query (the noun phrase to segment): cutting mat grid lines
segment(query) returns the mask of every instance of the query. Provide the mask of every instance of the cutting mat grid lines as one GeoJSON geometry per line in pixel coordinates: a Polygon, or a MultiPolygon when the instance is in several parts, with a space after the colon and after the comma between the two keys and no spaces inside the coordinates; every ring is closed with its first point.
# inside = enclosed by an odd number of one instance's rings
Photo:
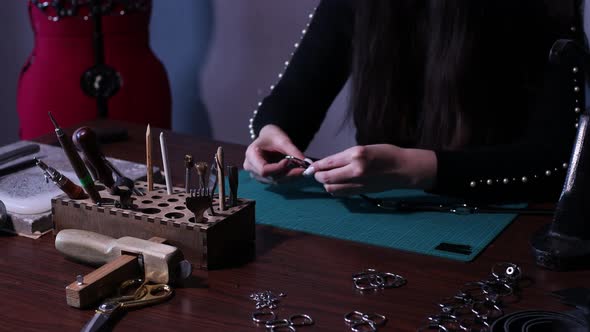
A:
{"type": "MultiPolygon", "coordinates": [[[[247,172],[240,172],[240,195],[256,201],[256,223],[324,236],[435,256],[462,261],[471,261],[517,216],[513,214],[481,214],[459,215],[435,212],[399,213],[382,210],[369,206],[360,197],[342,198],[333,197],[324,191],[320,185],[312,180],[306,179],[278,185],[268,185],[262,184],[251,178],[247,172]],[[467,255],[436,250],[435,247],[442,242],[464,244],[472,247],[472,253],[467,255]]],[[[390,199],[418,199],[435,197],[419,191],[409,190],[397,190],[371,196],[390,199]]]]}

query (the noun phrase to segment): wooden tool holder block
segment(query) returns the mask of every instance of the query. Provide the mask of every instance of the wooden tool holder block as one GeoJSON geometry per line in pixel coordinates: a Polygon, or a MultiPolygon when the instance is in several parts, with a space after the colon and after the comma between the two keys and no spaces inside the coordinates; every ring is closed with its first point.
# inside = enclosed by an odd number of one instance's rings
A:
{"type": "MultiPolygon", "coordinates": [[[[188,195],[182,188],[174,188],[172,196],[167,194],[164,186],[154,185],[154,191],[147,192],[147,182],[136,182],[136,187],[145,192],[146,196],[133,196],[133,209],[116,208],[113,204],[96,205],[90,199],[74,200],[62,195],[52,199],[52,209],[55,234],[64,229],[82,229],[117,238],[128,236],[144,239],[159,237],[167,239],[167,243],[180,249],[193,266],[203,269],[211,269],[227,267],[251,259],[254,254],[255,238],[255,201],[239,198],[236,206],[220,211],[218,207],[218,198],[214,197],[213,202],[214,216],[208,208],[203,215],[204,219],[197,223],[192,212],[185,207],[185,200],[188,195]]],[[[113,196],[106,190],[100,190],[101,197],[109,201],[119,200],[119,196],[113,196]]]]}

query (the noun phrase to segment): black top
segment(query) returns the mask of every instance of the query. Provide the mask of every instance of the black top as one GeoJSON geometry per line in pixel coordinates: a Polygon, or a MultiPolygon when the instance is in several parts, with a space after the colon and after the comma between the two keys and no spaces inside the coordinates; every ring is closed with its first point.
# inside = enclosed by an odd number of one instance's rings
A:
{"type": "MultiPolygon", "coordinates": [[[[438,161],[438,172],[433,193],[467,198],[500,201],[557,201],[563,184],[576,132],[578,118],[584,107],[584,78],[581,67],[573,60],[557,65],[546,65],[543,81],[532,94],[533,98],[526,97],[528,106],[520,110],[528,120],[517,137],[510,138],[509,143],[466,148],[454,151],[435,150],[438,161]]],[[[329,107],[349,77],[350,73],[354,12],[352,0],[323,0],[318,7],[306,32],[281,79],[268,97],[264,99],[254,118],[252,134],[257,135],[260,129],[267,124],[275,124],[284,130],[303,152],[319,129],[329,107]]],[[[577,40],[582,33],[577,15],[567,15],[568,11],[560,0],[560,14],[548,19],[547,24],[551,29],[539,32],[546,39],[568,38],[577,40]]],[[[569,12],[575,12],[573,4],[569,12]]]]}

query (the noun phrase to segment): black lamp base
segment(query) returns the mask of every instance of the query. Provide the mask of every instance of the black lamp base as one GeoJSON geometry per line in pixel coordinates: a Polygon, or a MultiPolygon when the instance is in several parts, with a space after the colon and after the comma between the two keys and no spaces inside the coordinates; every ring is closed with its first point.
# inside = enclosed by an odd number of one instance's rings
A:
{"type": "Polygon", "coordinates": [[[555,233],[550,230],[550,224],[548,224],[533,235],[531,242],[532,249],[536,264],[545,268],[558,271],[586,269],[590,266],[590,240],[586,240],[579,238],[565,236],[555,233]]]}

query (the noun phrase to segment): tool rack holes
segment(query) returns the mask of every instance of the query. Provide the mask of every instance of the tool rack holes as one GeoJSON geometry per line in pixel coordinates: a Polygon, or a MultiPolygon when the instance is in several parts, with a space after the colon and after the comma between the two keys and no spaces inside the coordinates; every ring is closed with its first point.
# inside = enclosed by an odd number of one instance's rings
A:
{"type": "Polygon", "coordinates": [[[150,204],[154,202],[151,200],[144,200],[140,203],[145,204],[150,204]]]}
{"type": "Polygon", "coordinates": [[[170,205],[167,203],[160,203],[159,202],[158,207],[167,207],[170,205]]]}
{"type": "Polygon", "coordinates": [[[156,195],[151,197],[153,200],[162,199],[162,196],[156,195]]]}
{"type": "Polygon", "coordinates": [[[185,217],[183,213],[175,212],[172,212],[165,214],[165,217],[171,219],[177,219],[185,217]]]}
{"type": "Polygon", "coordinates": [[[184,210],[187,208],[184,206],[177,206],[173,208],[176,210],[184,210]]]}
{"type": "Polygon", "coordinates": [[[172,202],[177,202],[180,200],[176,198],[171,198],[166,201],[170,202],[174,203],[172,202]]]}
{"type": "Polygon", "coordinates": [[[161,210],[156,208],[144,208],[146,209],[142,209],[141,212],[147,214],[156,214],[161,212],[161,210]]]}
{"type": "Polygon", "coordinates": [[[115,203],[115,199],[109,198],[102,198],[101,200],[101,204],[108,205],[114,205],[115,203]]]}
{"type": "Polygon", "coordinates": [[[163,194],[165,192],[162,190],[158,190],[157,193],[163,194]]]}
{"type": "Polygon", "coordinates": [[[101,185],[95,184],[95,189],[98,191],[103,191],[107,188],[105,186],[101,185]]]}
{"type": "Polygon", "coordinates": [[[180,194],[177,196],[181,197],[185,197],[185,194],[180,194]]]}

